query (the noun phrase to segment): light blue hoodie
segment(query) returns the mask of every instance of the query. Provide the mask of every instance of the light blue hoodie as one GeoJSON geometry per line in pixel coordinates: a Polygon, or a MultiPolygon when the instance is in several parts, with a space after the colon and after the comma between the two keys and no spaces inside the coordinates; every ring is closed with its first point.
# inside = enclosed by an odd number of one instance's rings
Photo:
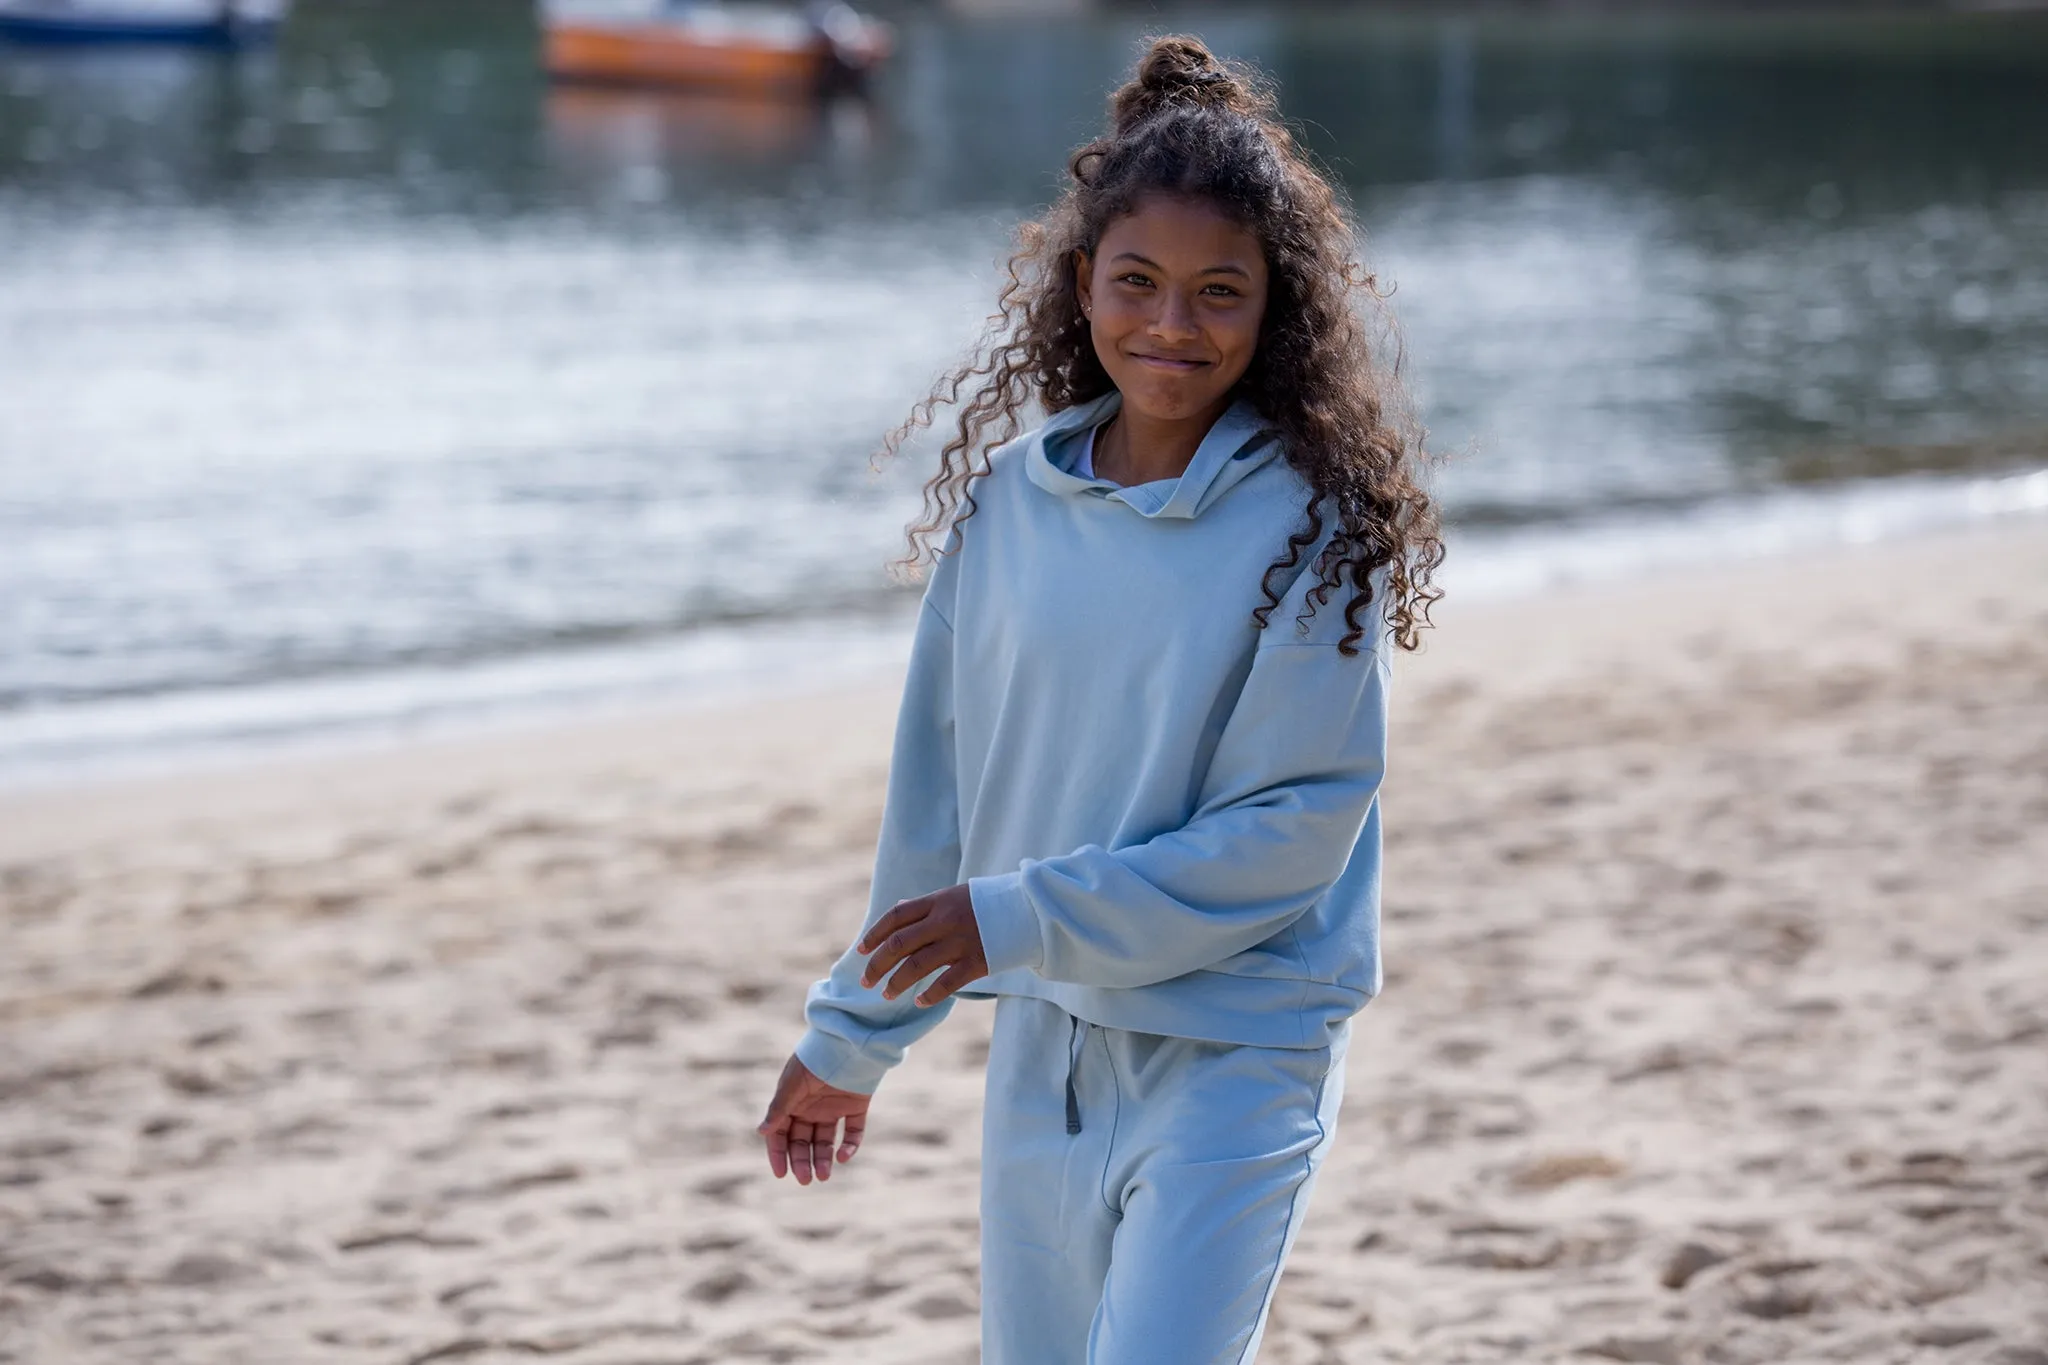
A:
{"type": "Polygon", "coordinates": [[[902,697],[865,928],[900,901],[966,882],[991,973],[931,1007],[915,1004],[916,987],[891,1000],[859,983],[867,958],[850,947],[809,991],[797,1057],[827,1084],[865,1094],[961,997],[1031,994],[1097,1025],[1225,1042],[1316,1048],[1379,990],[1380,785],[1385,761],[1389,645],[1378,591],[1354,656],[1338,651],[1350,589],[1340,585],[1299,629],[1320,540],[1275,585],[1282,595],[1263,632],[1253,622],[1263,574],[1304,522],[1309,486],[1280,456],[1279,434],[1243,399],[1215,422],[1180,478],[1126,487],[1072,473],[1091,434],[1121,403],[1114,393],[1067,410],[990,454],[991,472],[974,484],[975,513],[955,528],[928,579],[902,697]]]}

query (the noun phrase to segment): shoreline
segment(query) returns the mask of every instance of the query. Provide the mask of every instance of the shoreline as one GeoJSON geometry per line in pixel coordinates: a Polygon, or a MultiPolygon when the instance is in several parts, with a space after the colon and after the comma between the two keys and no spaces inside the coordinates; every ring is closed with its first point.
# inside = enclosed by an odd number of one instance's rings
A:
{"type": "MultiPolygon", "coordinates": [[[[0,794],[54,789],[125,776],[234,769],[253,759],[399,749],[420,741],[527,731],[592,718],[676,707],[696,708],[763,691],[792,695],[892,675],[907,651],[914,590],[894,610],[812,619],[771,618],[621,645],[487,657],[461,664],[390,668],[0,711],[0,794]]],[[[1768,495],[1710,501],[1680,510],[1526,528],[1474,528],[1456,532],[1444,582],[1457,602],[1500,602],[1585,586],[1657,581],[1698,571],[1724,555],[1731,564],[1807,557],[1862,543],[2048,519],[2048,466],[1963,478],[1898,477],[1818,490],[1782,489],[1768,495]]]]}
{"type": "MultiPolygon", "coordinates": [[[[358,800],[374,806],[388,790],[447,797],[458,788],[643,762],[662,756],[718,773],[741,761],[783,761],[818,750],[850,728],[867,734],[864,759],[886,765],[903,667],[896,662],[848,672],[831,684],[756,681],[752,698],[731,687],[659,702],[621,703],[587,711],[510,715],[492,724],[412,737],[396,735],[297,750],[220,751],[193,767],[97,774],[0,790],[0,858],[26,856],[148,824],[161,807],[181,808],[181,819],[288,809],[276,800],[298,788],[318,789],[310,804],[358,800]]],[[[2048,517],[2028,516],[1982,526],[1737,560],[1719,569],[1692,564],[1654,568],[1635,580],[1596,579],[1563,583],[1527,597],[1446,599],[1420,653],[1395,658],[1394,761],[1399,762],[1405,705],[1415,688],[1462,691],[1483,676],[1489,687],[1541,685],[1580,672],[1617,667],[1638,675],[1661,666],[1606,632],[1578,637],[1578,656],[1546,648],[1550,627],[1532,620],[1532,608],[1542,599],[1588,622],[1611,609],[1640,614],[1667,597],[1699,625],[1694,635],[1743,631],[1754,604],[1768,601],[1792,625],[1814,630],[1827,612],[1799,596],[1796,585],[1812,578],[1837,589],[1894,557],[1932,563],[1967,558],[1987,545],[1995,557],[2021,557],[2048,540],[2048,517]]],[[[1909,579],[1899,587],[1923,592],[1931,606],[1947,594],[1909,579]]],[[[1683,660],[1665,659],[1661,671],[1685,670],[1683,660]]]]}
{"type": "MultiPolygon", "coordinates": [[[[803,995],[859,924],[899,687],[894,677],[826,693],[645,712],[368,752],[0,795],[0,1031],[0,1355],[97,1360],[572,1361],[793,1359],[967,1365],[976,1345],[977,1153],[989,1011],[963,1005],[883,1083],[861,1155],[822,1187],[773,1181],[750,1129],[800,1024],[803,995]]],[[[1958,1365],[2041,1365],[2048,1347],[2037,1252],[2048,1217],[2048,868],[2037,849],[2048,801],[2048,521],[2028,520],[1491,603],[1449,601],[1424,655],[1397,660],[1387,801],[1386,990],[1359,1016],[1338,1133],[1277,1296],[1261,1359],[1269,1365],[1592,1358],[1652,1363],[1940,1358],[1958,1365]]]]}

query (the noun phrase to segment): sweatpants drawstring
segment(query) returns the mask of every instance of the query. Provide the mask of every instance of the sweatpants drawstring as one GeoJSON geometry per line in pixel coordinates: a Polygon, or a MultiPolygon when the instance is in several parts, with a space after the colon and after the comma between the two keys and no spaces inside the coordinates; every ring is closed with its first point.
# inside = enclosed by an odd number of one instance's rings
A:
{"type": "Polygon", "coordinates": [[[1069,1135],[1081,1132],[1081,1125],[1075,1081],[1075,1071],[1077,1055],[1074,1040],[1081,1022],[1076,1016],[1071,1019],[1069,1054],[1069,1066],[1066,1081],[1066,1130],[1069,1135]]]}

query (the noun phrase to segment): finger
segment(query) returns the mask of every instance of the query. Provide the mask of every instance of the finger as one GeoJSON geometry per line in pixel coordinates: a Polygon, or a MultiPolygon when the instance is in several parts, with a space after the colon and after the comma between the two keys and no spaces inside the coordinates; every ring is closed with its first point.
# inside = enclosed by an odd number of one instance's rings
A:
{"type": "Polygon", "coordinates": [[[899,902],[866,930],[856,944],[857,950],[864,954],[873,951],[874,947],[896,931],[924,917],[928,909],[924,902],[925,898],[915,898],[899,902]]]}
{"type": "Polygon", "coordinates": [[[887,977],[897,964],[919,949],[928,946],[941,937],[942,931],[938,925],[928,919],[906,927],[891,935],[871,956],[863,972],[863,986],[870,985],[887,977]]]}
{"type": "Polygon", "coordinates": [[[838,1160],[843,1163],[851,1160],[858,1148],[864,1135],[865,1113],[848,1115],[845,1119],[844,1135],[837,1154],[838,1160]]]}
{"type": "Polygon", "coordinates": [[[884,987],[885,998],[893,999],[908,991],[920,981],[948,965],[949,952],[942,946],[925,947],[908,957],[884,987]]]}
{"type": "Polygon", "coordinates": [[[816,1126],[812,1148],[815,1178],[822,1182],[830,1178],[837,1120],[832,1120],[816,1126]]]}
{"type": "Polygon", "coordinates": [[[965,961],[953,965],[929,987],[917,997],[915,1003],[921,1006],[929,1007],[946,998],[965,985],[987,973],[983,970],[965,961]]]}
{"type": "Polygon", "coordinates": [[[811,1153],[811,1139],[815,1125],[806,1122],[796,1121],[791,1123],[789,1145],[789,1162],[791,1171],[799,1185],[806,1186],[810,1183],[813,1171],[813,1161],[811,1153]]]}
{"type": "Polygon", "coordinates": [[[779,1179],[784,1177],[788,1169],[789,1144],[788,1139],[788,1121],[784,1118],[768,1129],[765,1135],[769,1162],[774,1177],[779,1179]]]}

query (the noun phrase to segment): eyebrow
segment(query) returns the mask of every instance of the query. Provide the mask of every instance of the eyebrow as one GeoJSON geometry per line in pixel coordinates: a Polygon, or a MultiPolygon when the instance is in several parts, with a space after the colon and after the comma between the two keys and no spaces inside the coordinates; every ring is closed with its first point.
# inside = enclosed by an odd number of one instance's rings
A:
{"type": "MultiPolygon", "coordinates": [[[[1133,261],[1161,273],[1166,273],[1163,267],[1137,253],[1125,251],[1112,258],[1112,263],[1127,260],[1133,261]]],[[[1225,273],[1235,275],[1250,280],[1249,272],[1233,263],[1209,266],[1197,274],[1225,273]]]]}

